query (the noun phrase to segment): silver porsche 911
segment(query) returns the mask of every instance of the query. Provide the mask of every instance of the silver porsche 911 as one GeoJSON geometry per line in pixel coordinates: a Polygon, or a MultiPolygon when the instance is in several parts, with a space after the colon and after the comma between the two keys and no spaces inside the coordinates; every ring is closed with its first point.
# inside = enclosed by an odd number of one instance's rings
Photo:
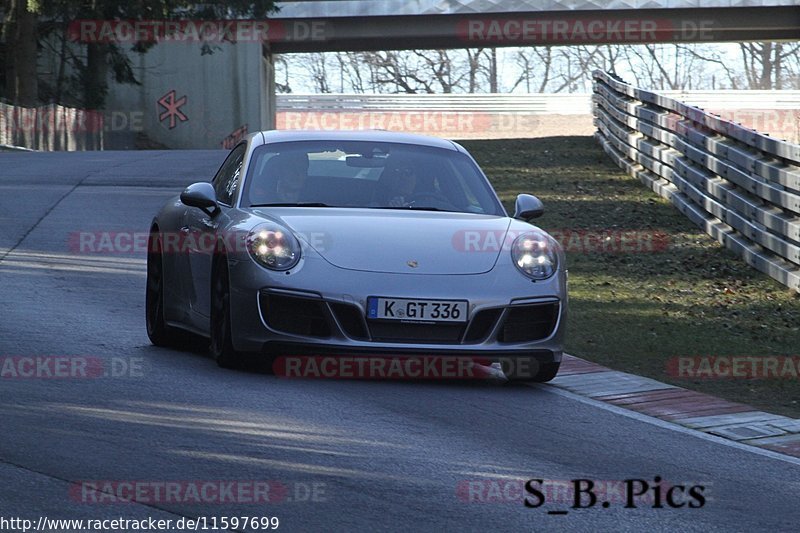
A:
{"type": "Polygon", "coordinates": [[[567,280],[563,250],[552,237],[527,221],[542,214],[542,203],[532,195],[518,195],[514,217],[509,217],[484,174],[464,148],[448,140],[380,131],[342,132],[270,131],[250,134],[231,151],[211,182],[195,183],[165,205],[152,221],[148,255],[146,302],[147,333],[154,345],[174,346],[186,331],[209,338],[211,352],[222,367],[236,367],[248,358],[272,359],[280,355],[371,356],[395,358],[413,355],[479,357],[500,363],[510,380],[548,381],[556,375],[561,361],[567,299],[567,280]]]}

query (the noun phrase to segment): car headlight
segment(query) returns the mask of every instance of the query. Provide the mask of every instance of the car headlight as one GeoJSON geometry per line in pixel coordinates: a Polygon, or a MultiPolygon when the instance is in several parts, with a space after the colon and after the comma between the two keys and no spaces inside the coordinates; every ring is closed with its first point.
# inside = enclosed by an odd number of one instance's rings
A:
{"type": "Polygon", "coordinates": [[[287,270],[295,266],[300,258],[300,246],[298,241],[292,233],[279,225],[272,223],[265,223],[257,226],[250,231],[247,238],[247,248],[250,254],[259,264],[273,270],[287,270]]]}
{"type": "Polygon", "coordinates": [[[543,280],[549,278],[558,270],[558,256],[557,243],[545,233],[537,231],[531,231],[519,235],[513,243],[511,251],[513,261],[518,270],[528,277],[535,280],[543,280]]]}

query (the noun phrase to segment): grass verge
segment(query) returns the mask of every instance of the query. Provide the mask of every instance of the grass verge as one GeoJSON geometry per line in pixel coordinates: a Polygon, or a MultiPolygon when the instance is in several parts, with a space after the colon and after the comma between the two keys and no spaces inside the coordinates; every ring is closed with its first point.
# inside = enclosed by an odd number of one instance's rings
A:
{"type": "Polygon", "coordinates": [[[567,332],[567,352],[610,367],[752,405],[770,412],[800,418],[800,378],[768,379],[690,379],[675,377],[667,370],[670,359],[681,356],[791,356],[800,354],[800,295],[756,271],[714,241],[669,204],[632,177],[626,175],[613,164],[591,137],[553,137],[536,139],[465,141],[461,143],[472,153],[491,180],[507,209],[512,213],[515,196],[522,191],[537,195],[545,204],[545,215],[535,223],[546,230],[635,230],[643,233],[664,232],[667,244],[665,249],[647,252],[587,253],[578,246],[567,254],[570,284],[570,314],[567,332]]]}

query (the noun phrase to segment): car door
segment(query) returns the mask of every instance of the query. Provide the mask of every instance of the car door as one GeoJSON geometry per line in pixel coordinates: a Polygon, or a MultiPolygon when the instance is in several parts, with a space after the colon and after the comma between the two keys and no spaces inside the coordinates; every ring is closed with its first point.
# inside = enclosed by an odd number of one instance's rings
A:
{"type": "Polygon", "coordinates": [[[224,230],[224,222],[227,218],[227,212],[233,204],[240,183],[246,148],[246,144],[242,143],[233,149],[212,181],[220,208],[216,213],[210,214],[200,209],[190,209],[186,212],[181,232],[184,236],[190,282],[190,304],[194,315],[204,318],[210,317],[210,280],[212,263],[218,232],[224,230]]]}

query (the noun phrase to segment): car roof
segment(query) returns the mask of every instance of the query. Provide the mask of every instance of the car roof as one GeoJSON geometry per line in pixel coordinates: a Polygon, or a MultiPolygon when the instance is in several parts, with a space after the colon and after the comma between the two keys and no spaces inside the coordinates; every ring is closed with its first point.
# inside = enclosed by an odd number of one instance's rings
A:
{"type": "Polygon", "coordinates": [[[357,141],[397,143],[433,147],[459,151],[459,146],[450,140],[428,136],[381,130],[269,130],[260,132],[264,143],[300,141],[357,141]]]}

